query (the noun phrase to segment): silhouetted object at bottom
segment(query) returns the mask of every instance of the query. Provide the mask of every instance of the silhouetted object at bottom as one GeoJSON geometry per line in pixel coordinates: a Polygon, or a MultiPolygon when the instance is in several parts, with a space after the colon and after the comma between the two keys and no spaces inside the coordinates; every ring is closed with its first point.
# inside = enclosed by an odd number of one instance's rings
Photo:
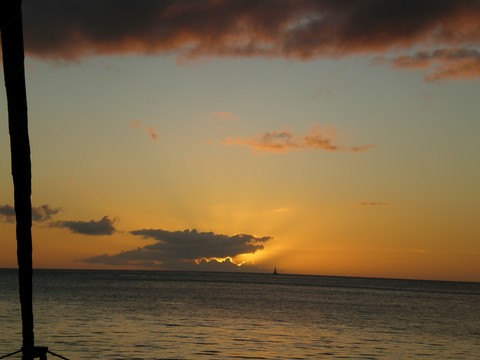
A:
{"type": "MultiPolygon", "coordinates": [[[[47,353],[48,353],[64,360],[69,360],[69,359],[62,356],[53,352],[48,350],[48,347],[34,347],[33,350],[32,355],[33,353],[33,358],[38,358],[41,360],[47,360],[47,353]]],[[[10,353],[0,357],[0,359],[4,359],[17,354],[23,351],[21,348],[20,350],[10,353]]]]}
{"type": "Polygon", "coordinates": [[[34,329],[32,295],[32,241],[31,170],[30,147],[28,129],[27,103],[25,77],[23,32],[22,23],[21,0],[9,0],[0,2],[0,23],[2,46],[2,53],[5,83],[8,107],[8,117],[11,153],[11,164],[14,189],[14,205],[16,217],[17,256],[18,264],[19,289],[22,323],[22,347],[19,351],[0,357],[5,358],[21,352],[23,360],[29,360],[38,358],[42,360],[47,359],[47,352],[65,360],[66,358],[48,351],[48,347],[34,347],[34,329]]]}
{"type": "Polygon", "coordinates": [[[32,241],[31,228],[32,222],[31,193],[31,173],[30,148],[28,130],[27,103],[25,82],[23,37],[21,9],[21,0],[10,0],[1,2],[1,28],[2,50],[5,82],[8,106],[8,114],[11,149],[11,162],[14,187],[14,204],[16,216],[17,250],[17,255],[19,270],[19,291],[21,307],[23,345],[22,349],[23,359],[33,359],[35,355],[34,350],[33,314],[32,299],[32,241]]]}

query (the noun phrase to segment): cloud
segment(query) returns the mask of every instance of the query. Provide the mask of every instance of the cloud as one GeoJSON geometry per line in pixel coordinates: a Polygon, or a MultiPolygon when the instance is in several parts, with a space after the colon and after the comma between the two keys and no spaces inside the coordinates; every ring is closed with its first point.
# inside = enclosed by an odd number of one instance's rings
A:
{"type": "Polygon", "coordinates": [[[452,79],[459,78],[472,79],[480,77],[480,51],[475,49],[459,48],[461,49],[439,49],[432,51],[419,51],[411,55],[403,55],[388,61],[396,68],[429,68],[433,70],[426,76],[426,81],[434,81],[446,79],[452,79]]]}
{"type": "Polygon", "coordinates": [[[290,212],[293,210],[290,208],[285,207],[281,208],[278,208],[273,211],[280,213],[290,212]]]}
{"type": "MultiPolygon", "coordinates": [[[[38,207],[32,207],[32,221],[37,222],[43,222],[47,220],[50,220],[52,216],[57,214],[62,210],[59,208],[52,208],[50,205],[46,204],[38,207]]],[[[15,211],[13,206],[7,204],[0,206],[0,218],[4,221],[9,223],[13,223],[16,221],[15,216],[15,211]]]]}
{"type": "Polygon", "coordinates": [[[305,136],[295,136],[290,130],[267,132],[251,138],[227,138],[224,144],[243,146],[258,151],[283,153],[288,151],[305,149],[320,150],[336,152],[361,152],[366,151],[372,147],[372,145],[366,145],[350,147],[341,146],[334,144],[334,140],[335,134],[333,130],[323,131],[318,126],[314,126],[305,136]]]}
{"type": "Polygon", "coordinates": [[[362,202],[358,204],[361,206],[385,206],[390,204],[386,202],[385,202],[362,202]]]}
{"type": "Polygon", "coordinates": [[[143,126],[142,122],[138,120],[130,120],[129,122],[129,126],[133,128],[142,128],[143,126]]]}
{"type": "Polygon", "coordinates": [[[202,271],[233,271],[237,270],[239,266],[233,262],[229,257],[223,260],[211,259],[212,260],[201,259],[199,262],[195,263],[195,269],[202,271]]]}
{"type": "Polygon", "coordinates": [[[10,223],[14,223],[15,221],[15,212],[14,208],[10,205],[1,205],[0,208],[0,216],[3,221],[10,223]]]}
{"type": "Polygon", "coordinates": [[[39,207],[33,207],[32,210],[32,220],[38,222],[42,222],[48,220],[50,220],[52,216],[57,214],[62,210],[59,208],[52,208],[48,205],[46,204],[39,207]]]}
{"type": "Polygon", "coordinates": [[[116,231],[115,227],[113,226],[114,220],[111,220],[108,216],[104,216],[101,220],[95,221],[96,220],[84,221],[58,221],[50,223],[50,227],[61,228],[66,229],[73,233],[95,236],[93,235],[113,235],[116,231]]]}
{"type": "Polygon", "coordinates": [[[317,91],[313,94],[310,97],[311,100],[318,98],[326,97],[330,97],[334,96],[334,91],[332,90],[321,87],[319,87],[317,91]]]}
{"type": "Polygon", "coordinates": [[[235,122],[239,120],[238,116],[231,112],[225,111],[216,111],[218,112],[213,112],[207,117],[211,120],[214,120],[224,122],[235,122]]]}
{"type": "MultiPolygon", "coordinates": [[[[245,234],[239,234],[232,236],[217,234],[210,232],[199,232],[195,230],[175,231],[170,231],[159,229],[143,229],[129,232],[133,235],[155,240],[154,244],[144,246],[133,250],[123,251],[114,255],[103,255],[83,260],[84,262],[91,263],[114,265],[131,265],[160,267],[169,269],[186,268],[198,268],[198,265],[211,267],[216,266],[233,268],[229,263],[235,256],[243,254],[251,254],[264,249],[264,243],[272,239],[268,236],[261,237],[245,234]],[[210,264],[214,259],[216,262],[210,264]],[[229,258],[229,262],[224,262],[229,258]]],[[[233,263],[234,267],[238,265],[233,263]]]]}
{"type": "MultiPolygon", "coordinates": [[[[129,0],[76,1],[72,0],[24,0],[24,34],[27,53],[31,56],[70,61],[93,55],[102,55],[134,53],[147,55],[158,54],[173,54],[182,59],[194,59],[202,57],[259,57],[297,59],[305,60],[326,57],[335,58],[360,54],[379,54],[417,49],[421,47],[440,48],[465,48],[478,46],[480,42],[480,3],[473,0],[394,0],[387,1],[371,0],[347,1],[325,0],[222,0],[199,2],[195,0],[138,0],[133,3],[129,0]]],[[[479,76],[478,72],[461,72],[462,76],[479,76]]]]}
{"type": "Polygon", "coordinates": [[[132,128],[141,129],[147,133],[150,138],[154,141],[156,141],[159,139],[159,135],[157,129],[152,127],[145,127],[143,123],[141,121],[137,120],[130,120],[128,125],[132,128]]]}
{"type": "Polygon", "coordinates": [[[151,139],[155,141],[159,139],[159,136],[157,130],[154,128],[146,128],[146,132],[147,132],[151,139]]]}
{"type": "Polygon", "coordinates": [[[238,145],[248,147],[255,150],[261,151],[280,152],[285,152],[294,149],[298,149],[300,145],[291,132],[286,130],[287,131],[276,131],[264,133],[258,136],[251,138],[234,138],[236,139],[228,138],[226,140],[226,144],[231,145],[238,145]]]}

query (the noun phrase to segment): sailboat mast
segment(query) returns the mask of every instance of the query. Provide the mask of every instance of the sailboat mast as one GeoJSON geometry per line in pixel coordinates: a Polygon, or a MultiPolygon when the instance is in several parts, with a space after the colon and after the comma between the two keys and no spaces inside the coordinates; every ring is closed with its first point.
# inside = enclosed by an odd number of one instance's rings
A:
{"type": "Polygon", "coordinates": [[[23,344],[22,351],[24,360],[34,359],[34,331],[32,297],[32,236],[31,232],[32,220],[31,193],[31,170],[30,147],[28,129],[27,100],[26,93],[24,59],[24,51],[21,6],[21,0],[1,1],[1,7],[0,11],[2,48],[5,84],[7,97],[11,153],[11,161],[14,190],[14,204],[16,216],[17,254],[19,272],[19,292],[21,307],[23,344]]]}

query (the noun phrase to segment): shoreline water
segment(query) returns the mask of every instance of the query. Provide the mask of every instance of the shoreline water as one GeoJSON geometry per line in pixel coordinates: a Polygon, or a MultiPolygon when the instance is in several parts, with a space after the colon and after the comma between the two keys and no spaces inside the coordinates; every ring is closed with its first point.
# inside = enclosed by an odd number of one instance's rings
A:
{"type": "MultiPolygon", "coordinates": [[[[219,271],[197,270],[180,270],[158,269],[122,269],[112,268],[108,269],[72,268],[33,268],[33,272],[38,271],[69,271],[76,272],[80,271],[91,272],[136,272],[140,273],[145,272],[183,273],[214,273],[237,274],[269,275],[273,274],[268,271],[259,272],[241,271],[219,271]]],[[[280,275],[306,277],[338,278],[345,279],[359,279],[376,280],[407,281],[430,282],[456,283],[475,284],[480,284],[480,280],[464,280],[438,279],[399,277],[369,276],[343,275],[323,274],[301,273],[295,273],[279,272],[274,275],[280,275]]],[[[0,271],[5,270],[19,270],[15,267],[0,267],[0,271]]]]}
{"type": "MultiPolygon", "coordinates": [[[[288,275],[274,276],[270,274],[162,271],[96,270],[38,270],[34,270],[34,305],[37,343],[71,359],[154,359],[167,358],[190,359],[242,358],[273,359],[344,357],[348,358],[409,359],[423,358],[452,359],[474,359],[480,352],[478,301],[480,297],[480,284],[475,283],[288,275]]],[[[3,290],[0,296],[0,355],[16,349],[20,343],[16,269],[0,270],[0,284],[3,290]]]]}

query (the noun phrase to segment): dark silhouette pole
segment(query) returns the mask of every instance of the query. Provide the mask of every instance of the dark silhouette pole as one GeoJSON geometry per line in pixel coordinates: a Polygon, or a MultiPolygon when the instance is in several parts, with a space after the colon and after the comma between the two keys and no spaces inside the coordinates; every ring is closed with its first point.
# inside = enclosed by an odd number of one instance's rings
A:
{"type": "Polygon", "coordinates": [[[29,360],[34,358],[34,331],[32,297],[32,236],[31,232],[32,220],[31,195],[31,171],[30,148],[28,130],[27,104],[24,65],[24,51],[21,8],[21,0],[2,0],[0,11],[2,50],[5,82],[8,106],[8,114],[11,149],[11,162],[14,187],[14,204],[16,216],[17,255],[19,271],[19,292],[21,307],[23,344],[22,348],[23,360],[29,360]]]}

